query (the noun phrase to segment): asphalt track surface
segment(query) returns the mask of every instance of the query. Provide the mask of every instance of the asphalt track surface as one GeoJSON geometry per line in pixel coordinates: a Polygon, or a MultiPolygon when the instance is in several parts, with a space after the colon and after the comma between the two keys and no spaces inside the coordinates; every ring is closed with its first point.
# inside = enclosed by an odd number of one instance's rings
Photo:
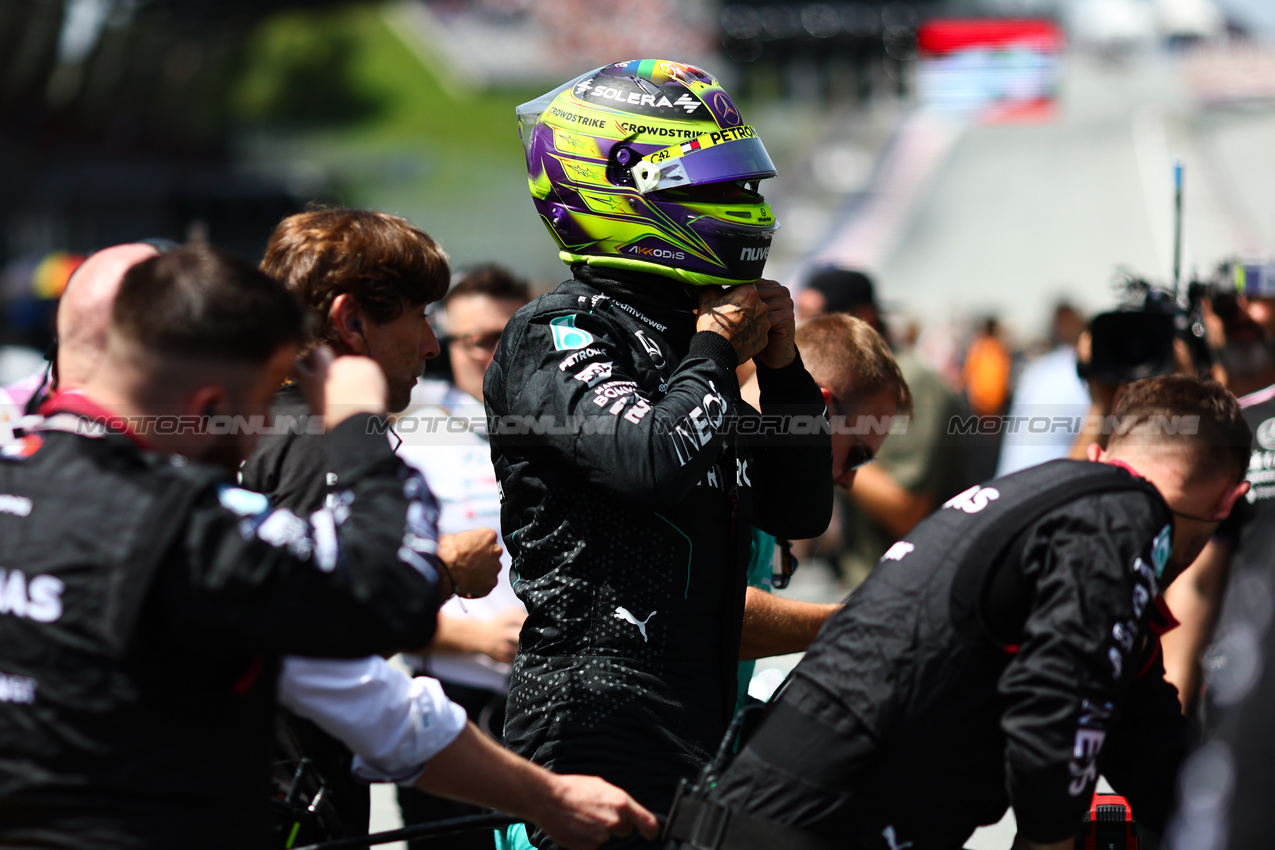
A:
{"type": "Polygon", "coordinates": [[[1200,106],[1208,91],[1191,80],[1189,63],[1177,56],[1152,54],[1117,64],[1083,56],[1070,56],[1055,119],[1037,123],[980,125],[953,115],[921,110],[904,117],[891,144],[881,155],[883,182],[855,201],[862,214],[833,224],[806,262],[845,259],[875,270],[886,305],[926,324],[958,323],[994,311],[1022,336],[1040,332],[1055,299],[1064,296],[1091,312],[1113,307],[1112,275],[1122,267],[1166,284],[1171,279],[1173,250],[1173,162],[1185,164],[1182,273],[1210,271],[1221,258],[1239,253],[1275,253],[1275,169],[1270,168],[1270,151],[1275,150],[1275,112],[1267,105],[1200,106]]]}

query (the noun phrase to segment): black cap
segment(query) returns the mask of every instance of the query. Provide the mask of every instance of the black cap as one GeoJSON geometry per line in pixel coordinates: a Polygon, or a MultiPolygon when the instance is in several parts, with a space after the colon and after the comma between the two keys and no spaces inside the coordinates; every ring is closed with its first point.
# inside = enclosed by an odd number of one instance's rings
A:
{"type": "Polygon", "coordinates": [[[857,307],[867,305],[876,307],[873,282],[869,276],[860,271],[833,267],[825,267],[812,273],[807,280],[806,287],[823,295],[826,303],[825,311],[829,313],[851,311],[857,307]]]}

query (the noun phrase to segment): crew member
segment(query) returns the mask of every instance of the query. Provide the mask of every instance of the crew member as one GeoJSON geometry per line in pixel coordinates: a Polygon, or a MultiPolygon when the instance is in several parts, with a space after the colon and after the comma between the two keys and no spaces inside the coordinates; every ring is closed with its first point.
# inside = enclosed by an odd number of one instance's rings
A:
{"type": "Polygon", "coordinates": [[[1187,745],[1187,725],[1159,662],[1157,632],[1171,624],[1158,594],[1195,556],[1249,485],[1244,480],[1251,436],[1234,398],[1217,384],[1172,375],[1131,384],[1116,411],[1131,427],[1085,461],[1055,461],[966,490],[890,549],[869,578],[828,622],[761,725],[730,765],[707,783],[707,802],[693,800],[671,817],[673,837],[708,848],[959,848],[975,827],[997,821],[1012,803],[1021,837],[1029,848],[1070,849],[1100,772],[1130,801],[1137,821],[1160,832],[1173,799],[1176,770],[1187,745]]]}
{"type": "Polygon", "coordinates": [[[429,640],[438,603],[451,589],[437,567],[432,503],[421,478],[407,476],[382,439],[368,436],[369,424],[385,411],[385,381],[370,360],[350,359],[334,364],[324,380],[326,445],[348,505],[341,522],[325,511],[304,519],[230,483],[229,475],[251,447],[251,430],[228,427],[237,418],[264,417],[274,389],[292,369],[302,334],[302,309],[283,288],[245,264],[208,250],[183,250],[132,265],[120,285],[100,362],[79,391],[56,394],[41,408],[46,418],[0,458],[0,557],[4,582],[0,624],[0,845],[79,848],[264,846],[267,768],[278,656],[285,653],[344,655],[375,653],[429,640]]]}
{"type": "MultiPolygon", "coordinates": [[[[402,218],[371,211],[327,207],[284,218],[271,235],[260,268],[299,297],[310,314],[308,346],[326,343],[339,355],[366,355],[381,367],[390,390],[390,411],[405,408],[426,359],[438,354],[438,344],[425,316],[426,306],[446,292],[449,270],[445,253],[429,236],[402,218]]],[[[401,676],[379,658],[369,657],[358,663],[289,658],[281,685],[287,708],[280,720],[282,758],[275,778],[285,788],[293,779],[296,759],[307,757],[316,767],[325,787],[317,830],[304,841],[367,834],[371,799],[363,780],[402,781],[420,771],[423,761],[391,735],[388,724],[373,722],[380,713],[354,697],[358,694],[378,706],[390,691],[376,685],[377,680],[397,683],[401,676]],[[386,771],[356,764],[353,750],[342,742],[353,735],[379,741],[376,748],[406,756],[406,765],[394,760],[386,771]],[[334,710],[334,700],[347,702],[338,734],[324,727],[323,715],[334,710]],[[308,694],[312,709],[287,697],[308,694]]],[[[308,424],[312,421],[301,386],[293,384],[279,390],[272,406],[276,427],[243,466],[243,486],[269,495],[273,502],[305,516],[329,503],[337,483],[321,438],[308,424]]],[[[494,529],[440,537],[439,557],[458,584],[458,596],[482,596],[494,586],[501,562],[494,529]]],[[[434,733],[455,736],[464,728],[464,713],[439,693],[437,682],[421,680],[413,697],[421,703],[414,725],[432,727],[434,733]]]]}
{"type": "MultiPolygon", "coordinates": [[[[412,392],[412,404],[396,421],[396,429],[403,439],[398,455],[424,475],[440,505],[439,530],[448,533],[499,526],[499,499],[482,401],[482,381],[508,319],[531,299],[527,283],[498,265],[483,265],[465,271],[448,291],[435,318],[442,328],[453,380],[425,379],[412,392]]],[[[403,656],[414,672],[437,677],[448,696],[464,707],[475,724],[498,741],[502,740],[509,674],[526,611],[511,586],[507,555],[502,555],[501,573],[493,592],[478,600],[449,599],[440,610],[435,638],[426,651],[403,656]]],[[[404,821],[408,824],[472,814],[472,807],[399,786],[398,798],[404,821]]],[[[489,833],[461,833],[418,842],[423,850],[491,850],[493,836],[489,833]]]]}

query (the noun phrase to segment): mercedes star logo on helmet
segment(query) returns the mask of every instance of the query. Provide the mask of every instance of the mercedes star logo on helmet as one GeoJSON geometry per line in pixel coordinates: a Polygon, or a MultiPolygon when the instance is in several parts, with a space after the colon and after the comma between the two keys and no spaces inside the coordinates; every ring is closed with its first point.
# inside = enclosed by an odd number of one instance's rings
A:
{"type": "Polygon", "coordinates": [[[727,127],[732,127],[741,123],[741,118],[737,110],[725,93],[719,91],[713,95],[713,102],[714,110],[720,119],[723,125],[727,127]]]}

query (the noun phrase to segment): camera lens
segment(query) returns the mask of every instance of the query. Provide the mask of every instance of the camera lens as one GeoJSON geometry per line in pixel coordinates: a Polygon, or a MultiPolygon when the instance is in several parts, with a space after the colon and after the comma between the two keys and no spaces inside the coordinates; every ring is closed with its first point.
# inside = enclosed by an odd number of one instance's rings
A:
{"type": "Polygon", "coordinates": [[[1174,317],[1166,312],[1117,311],[1101,314],[1093,319],[1091,328],[1092,340],[1092,355],[1090,374],[1096,379],[1113,384],[1173,373],[1175,365],[1173,342],[1174,336],[1174,317]]]}

